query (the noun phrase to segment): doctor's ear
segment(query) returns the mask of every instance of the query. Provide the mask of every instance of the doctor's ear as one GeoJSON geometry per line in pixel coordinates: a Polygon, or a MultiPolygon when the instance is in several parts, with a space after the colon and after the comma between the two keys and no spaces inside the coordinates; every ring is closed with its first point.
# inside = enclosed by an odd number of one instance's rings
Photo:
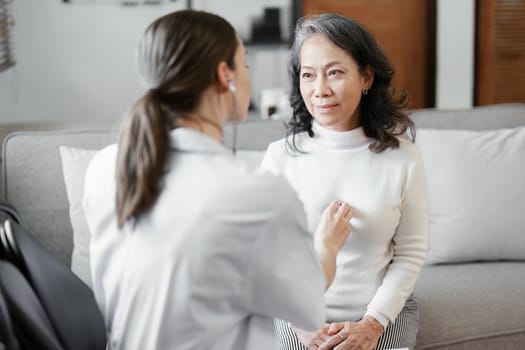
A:
{"type": "Polygon", "coordinates": [[[226,62],[222,61],[218,64],[216,73],[219,85],[223,88],[233,92],[237,89],[235,85],[232,78],[232,72],[230,68],[227,64],[226,62]]]}

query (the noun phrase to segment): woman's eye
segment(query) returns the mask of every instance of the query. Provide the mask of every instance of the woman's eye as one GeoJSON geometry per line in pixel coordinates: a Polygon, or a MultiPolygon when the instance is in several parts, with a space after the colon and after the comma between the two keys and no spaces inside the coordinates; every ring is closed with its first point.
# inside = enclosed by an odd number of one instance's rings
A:
{"type": "Polygon", "coordinates": [[[333,76],[338,75],[343,72],[339,71],[341,70],[330,70],[328,73],[329,76],[333,76]]]}
{"type": "Polygon", "coordinates": [[[304,79],[308,79],[312,77],[312,74],[307,72],[305,72],[301,74],[301,78],[304,79]]]}

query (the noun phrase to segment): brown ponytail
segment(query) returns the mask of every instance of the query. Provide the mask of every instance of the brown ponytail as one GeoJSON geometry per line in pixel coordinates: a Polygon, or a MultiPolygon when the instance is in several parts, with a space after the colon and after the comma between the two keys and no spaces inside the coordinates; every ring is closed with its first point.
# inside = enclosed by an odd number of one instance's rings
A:
{"type": "Polygon", "coordinates": [[[116,197],[116,207],[118,218],[118,227],[121,228],[128,219],[136,217],[140,214],[148,211],[154,204],[161,191],[162,186],[161,181],[164,174],[170,147],[169,134],[169,123],[166,119],[166,115],[162,110],[159,100],[154,91],[149,90],[133,107],[123,122],[120,129],[116,177],[117,184],[116,197]]]}

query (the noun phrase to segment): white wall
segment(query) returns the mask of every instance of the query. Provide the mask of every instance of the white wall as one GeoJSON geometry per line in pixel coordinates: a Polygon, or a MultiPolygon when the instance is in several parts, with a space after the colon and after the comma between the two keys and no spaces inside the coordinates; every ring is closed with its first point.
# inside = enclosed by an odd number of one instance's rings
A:
{"type": "MultiPolygon", "coordinates": [[[[0,124],[10,123],[60,121],[117,120],[143,91],[135,74],[133,52],[146,26],[158,16],[185,7],[186,1],[182,0],[155,6],[147,5],[128,7],[121,6],[115,1],[99,1],[91,3],[65,4],[60,0],[22,0],[13,2],[16,25],[14,31],[16,67],[0,74],[0,124]]],[[[289,0],[258,1],[194,0],[194,7],[206,9],[221,14],[231,21],[243,37],[249,36],[250,22],[254,15],[262,15],[264,6],[278,6],[283,8],[283,25],[289,25],[286,20],[290,13],[289,0]]],[[[262,87],[269,84],[280,84],[286,79],[279,74],[267,72],[252,79],[262,87]],[[276,76],[281,79],[275,83],[271,76],[276,76]]],[[[254,57],[254,63],[261,65],[261,72],[278,69],[287,72],[282,62],[271,62],[254,57]]],[[[254,89],[256,94],[260,87],[254,89]]]]}
{"type": "Polygon", "coordinates": [[[125,7],[115,4],[65,4],[59,0],[25,0],[14,2],[15,30],[15,53],[17,64],[15,69],[0,75],[0,122],[14,122],[60,120],[117,119],[129,105],[131,100],[139,96],[141,89],[134,72],[133,52],[146,25],[155,18],[173,9],[183,7],[183,1],[161,6],[125,7]]]}
{"type": "Polygon", "coordinates": [[[436,90],[436,107],[444,109],[463,108],[469,108],[473,105],[474,73],[475,25],[475,0],[437,0],[437,27],[436,90]]]}
{"type": "MultiPolygon", "coordinates": [[[[158,16],[185,6],[185,0],[171,2],[167,5],[127,7],[101,1],[91,3],[65,4],[59,0],[14,0],[16,67],[0,74],[0,124],[25,122],[82,121],[117,120],[143,91],[135,74],[133,52],[145,27],[158,16]]],[[[437,106],[441,108],[469,107],[472,103],[474,30],[474,0],[438,0],[437,92],[436,97],[437,106]]],[[[282,29],[290,28],[290,0],[193,0],[194,7],[216,12],[231,21],[245,39],[250,37],[250,24],[254,17],[262,15],[264,6],[276,6],[281,8],[282,29]]],[[[286,72],[286,48],[273,51],[248,46],[252,64],[253,99],[257,103],[261,89],[272,87],[289,87],[286,72]]]]}

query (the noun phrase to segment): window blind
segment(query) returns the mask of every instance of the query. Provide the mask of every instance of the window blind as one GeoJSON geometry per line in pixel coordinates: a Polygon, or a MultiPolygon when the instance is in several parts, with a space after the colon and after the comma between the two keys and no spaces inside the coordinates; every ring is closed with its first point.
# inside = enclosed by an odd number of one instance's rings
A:
{"type": "Polygon", "coordinates": [[[15,64],[13,48],[12,33],[12,29],[14,24],[14,20],[12,16],[12,0],[0,0],[0,72],[4,71],[15,64]]]}
{"type": "Polygon", "coordinates": [[[525,0],[483,0],[476,4],[477,10],[477,29],[475,105],[483,105],[518,102],[525,103],[525,0]]]}

